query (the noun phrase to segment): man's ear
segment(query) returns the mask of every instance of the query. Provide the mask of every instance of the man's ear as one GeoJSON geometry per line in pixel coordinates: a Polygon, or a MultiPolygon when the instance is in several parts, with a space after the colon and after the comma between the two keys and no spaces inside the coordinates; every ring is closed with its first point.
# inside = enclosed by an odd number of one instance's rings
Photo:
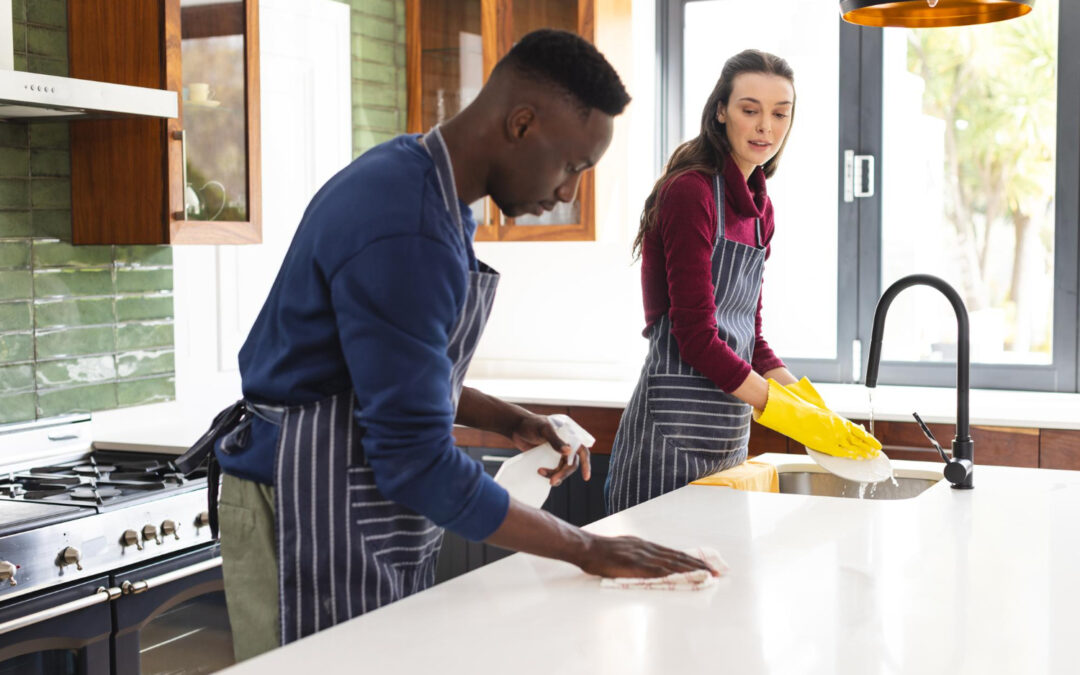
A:
{"type": "Polygon", "coordinates": [[[512,109],[506,118],[506,131],[508,139],[511,143],[515,143],[525,138],[528,134],[532,132],[537,120],[536,110],[531,105],[525,104],[521,104],[512,109]]]}

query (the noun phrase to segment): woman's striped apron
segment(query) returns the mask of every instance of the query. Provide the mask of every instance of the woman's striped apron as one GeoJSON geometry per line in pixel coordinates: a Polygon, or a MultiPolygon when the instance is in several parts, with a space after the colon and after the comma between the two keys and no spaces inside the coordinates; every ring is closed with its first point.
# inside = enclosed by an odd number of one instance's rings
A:
{"type": "MultiPolygon", "coordinates": [[[[608,513],[615,513],[685,485],[700,478],[741,463],[746,459],[751,407],[723,390],[681,359],[669,316],[665,314],[650,328],[648,354],[637,385],[621,419],[612,450],[609,473],[605,486],[605,500],[608,513]]],[[[765,257],[760,218],[756,224],[756,247],[725,239],[723,188],[722,179],[718,174],[713,181],[718,221],[711,266],[719,338],[747,363],[752,359],[756,329],[756,317],[765,257]]]]}

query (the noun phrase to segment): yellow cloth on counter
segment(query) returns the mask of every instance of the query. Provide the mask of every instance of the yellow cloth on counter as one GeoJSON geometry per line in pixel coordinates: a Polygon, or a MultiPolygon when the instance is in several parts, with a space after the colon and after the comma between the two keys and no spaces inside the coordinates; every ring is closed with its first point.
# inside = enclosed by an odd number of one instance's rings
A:
{"type": "Polygon", "coordinates": [[[779,493],[779,486],[778,473],[776,467],[768,463],[749,460],[741,464],[692,482],[693,485],[705,485],[729,487],[737,490],[768,492],[779,493]]]}

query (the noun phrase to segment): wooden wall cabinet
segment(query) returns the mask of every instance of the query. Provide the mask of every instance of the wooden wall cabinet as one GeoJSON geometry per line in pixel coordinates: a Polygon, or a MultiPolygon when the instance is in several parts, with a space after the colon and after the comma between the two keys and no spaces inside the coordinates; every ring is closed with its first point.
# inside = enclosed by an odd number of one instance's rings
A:
{"type": "MultiPolygon", "coordinates": [[[[475,97],[497,62],[522,36],[535,29],[549,27],[573,32],[590,41],[594,40],[595,9],[594,0],[406,0],[408,102],[407,127],[410,133],[422,133],[457,113],[475,97]]],[[[478,227],[475,239],[481,241],[595,241],[594,177],[591,169],[582,175],[575,201],[567,204],[561,203],[552,211],[541,216],[505,217],[489,198],[472,205],[478,227]]]]}
{"type": "Polygon", "coordinates": [[[78,78],[171,90],[180,97],[180,117],[167,120],[135,118],[72,122],[70,130],[73,244],[240,244],[261,242],[261,181],[258,12],[258,0],[225,0],[209,4],[187,0],[80,0],[68,2],[70,76],[78,78]]]}

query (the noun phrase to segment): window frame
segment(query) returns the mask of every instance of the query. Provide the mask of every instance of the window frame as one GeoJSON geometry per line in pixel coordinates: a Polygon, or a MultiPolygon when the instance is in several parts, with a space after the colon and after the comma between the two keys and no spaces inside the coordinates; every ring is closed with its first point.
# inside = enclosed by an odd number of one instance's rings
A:
{"type": "MultiPolygon", "coordinates": [[[[822,11],[835,11],[840,24],[839,53],[839,144],[836,157],[838,216],[838,240],[836,357],[832,359],[783,359],[793,372],[822,382],[861,383],[868,356],[874,312],[881,293],[882,166],[889,159],[882,156],[883,30],[844,23],[835,7],[824,6],[822,11]],[[844,149],[876,157],[874,196],[843,202],[844,149]]],[[[1055,199],[1054,312],[1052,363],[1048,365],[971,364],[971,385],[978,388],[1076,392],[1080,381],[1080,195],[1080,43],[1065,36],[1080,34],[1080,4],[1061,0],[1059,12],[1055,199]]],[[[682,136],[683,64],[683,31],[686,5],[707,0],[656,0],[658,78],[656,163],[657,175],[682,136]]],[[[928,363],[882,361],[879,372],[879,384],[922,386],[954,386],[956,362],[928,363]]]]}

